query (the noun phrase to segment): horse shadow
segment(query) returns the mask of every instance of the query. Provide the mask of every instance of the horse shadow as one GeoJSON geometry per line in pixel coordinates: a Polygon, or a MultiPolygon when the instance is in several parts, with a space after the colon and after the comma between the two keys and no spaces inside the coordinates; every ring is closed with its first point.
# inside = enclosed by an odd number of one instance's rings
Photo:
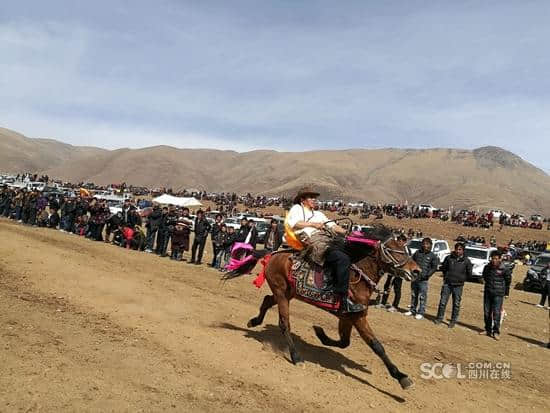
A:
{"type": "MultiPolygon", "coordinates": [[[[479,332],[484,331],[484,329],[474,325],[466,323],[462,321],[457,321],[455,324],[470,330],[474,332],[479,332]]],[[[434,322],[437,318],[436,316],[424,313],[424,319],[434,322]]],[[[443,324],[448,325],[448,322],[444,321],[443,320],[443,324]]]]}
{"type": "Polygon", "coordinates": [[[522,336],[511,333],[508,333],[508,335],[509,335],[524,341],[530,344],[537,345],[535,346],[547,347],[547,343],[537,340],[533,338],[527,337],[522,336]]]}
{"type": "Polygon", "coordinates": [[[536,303],[530,302],[522,300],[518,300],[518,302],[524,304],[528,305],[535,306],[538,304],[536,303]]]}
{"type": "MultiPolygon", "coordinates": [[[[335,371],[369,386],[381,393],[400,403],[407,402],[402,397],[395,395],[377,387],[366,380],[350,372],[345,368],[354,369],[367,374],[373,374],[370,370],[362,365],[357,363],[338,352],[324,346],[319,346],[306,342],[302,338],[291,332],[292,337],[297,348],[304,360],[310,362],[326,369],[335,371]]],[[[224,322],[216,325],[213,327],[242,332],[246,338],[251,338],[262,344],[267,344],[276,352],[283,354],[285,359],[290,363],[292,363],[288,356],[288,346],[278,326],[272,325],[264,325],[262,330],[252,330],[224,322]]]]}

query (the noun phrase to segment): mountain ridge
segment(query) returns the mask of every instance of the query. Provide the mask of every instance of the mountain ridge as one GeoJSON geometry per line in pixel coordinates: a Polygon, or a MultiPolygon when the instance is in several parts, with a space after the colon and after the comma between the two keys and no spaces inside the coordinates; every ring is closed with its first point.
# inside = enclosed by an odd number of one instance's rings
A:
{"type": "Polygon", "coordinates": [[[122,182],[151,187],[196,188],[214,191],[231,191],[273,195],[278,194],[291,195],[304,184],[313,184],[327,198],[364,199],[374,202],[430,202],[440,207],[499,208],[511,211],[550,213],[550,175],[512,152],[496,146],[484,146],[473,150],[444,148],[396,148],[321,150],[298,152],[280,152],[269,149],[240,152],[229,150],[179,148],[163,145],[135,149],[125,148],[110,150],[100,148],[74,146],[54,140],[33,139],[0,127],[0,170],[4,172],[36,172],[72,182],[88,181],[103,184],[122,182]]]}

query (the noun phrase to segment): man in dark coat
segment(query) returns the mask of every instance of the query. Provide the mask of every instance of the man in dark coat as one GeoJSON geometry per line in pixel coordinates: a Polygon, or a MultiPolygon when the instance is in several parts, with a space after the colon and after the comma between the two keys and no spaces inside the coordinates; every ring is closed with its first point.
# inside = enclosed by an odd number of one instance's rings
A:
{"type": "MultiPolygon", "coordinates": [[[[77,206],[72,198],[67,198],[63,203],[61,209],[62,220],[61,229],[68,232],[72,232],[76,216],[76,212],[77,206]]],[[[50,202],[50,209],[52,209],[52,205],[50,202]]]]}
{"type": "Polygon", "coordinates": [[[198,210],[194,226],[195,237],[192,246],[192,250],[191,259],[188,263],[193,264],[200,265],[201,263],[205,245],[207,237],[210,231],[210,225],[204,216],[204,212],[202,210],[198,210]],[[197,248],[198,250],[198,256],[197,253],[197,248]]]}
{"type": "Polygon", "coordinates": [[[493,251],[490,257],[491,261],[485,266],[482,275],[484,282],[484,311],[485,331],[480,333],[492,337],[497,341],[500,337],[500,328],[502,307],[505,295],[508,298],[512,275],[512,271],[510,267],[503,264],[501,260],[502,255],[500,251],[493,251]]]}
{"type": "Polygon", "coordinates": [[[155,241],[162,219],[162,211],[159,205],[155,204],[152,211],[147,220],[146,226],[147,232],[146,236],[147,240],[146,252],[152,252],[155,241]]]}
{"type": "Polygon", "coordinates": [[[251,245],[253,249],[256,249],[256,246],[258,238],[258,231],[256,227],[256,222],[252,220],[249,223],[249,228],[250,228],[246,238],[245,241],[246,242],[251,245]]]}
{"type": "Polygon", "coordinates": [[[235,241],[244,243],[247,237],[250,228],[248,224],[248,220],[246,218],[242,218],[241,221],[241,225],[239,229],[236,233],[236,237],[235,241]]]}
{"type": "Polygon", "coordinates": [[[222,223],[223,218],[221,214],[217,214],[215,218],[215,222],[212,226],[210,231],[211,235],[212,246],[213,252],[213,257],[212,262],[208,266],[216,267],[217,262],[217,257],[221,248],[215,241],[219,232],[221,231],[222,223]]]}
{"type": "Polygon", "coordinates": [[[454,327],[458,319],[464,282],[472,276],[472,264],[468,257],[463,256],[465,247],[463,243],[459,242],[455,244],[454,252],[445,258],[442,266],[442,270],[444,278],[444,282],[441,290],[441,294],[437,317],[434,322],[438,324],[442,322],[449,297],[451,294],[453,303],[452,310],[451,320],[448,326],[450,328],[454,327]]]}
{"type": "Polygon", "coordinates": [[[432,247],[432,242],[430,238],[424,238],[422,241],[422,248],[416,251],[413,255],[413,259],[421,269],[421,274],[416,280],[411,283],[411,306],[409,311],[404,314],[407,315],[413,315],[418,320],[422,319],[424,315],[426,306],[428,290],[428,279],[434,274],[438,267],[438,257],[431,251],[432,247]]]}
{"type": "Polygon", "coordinates": [[[157,243],[155,251],[156,255],[163,255],[163,250],[165,254],[167,243],[169,238],[168,231],[168,208],[163,206],[162,210],[162,214],[160,219],[158,232],[157,235],[157,243]]]}

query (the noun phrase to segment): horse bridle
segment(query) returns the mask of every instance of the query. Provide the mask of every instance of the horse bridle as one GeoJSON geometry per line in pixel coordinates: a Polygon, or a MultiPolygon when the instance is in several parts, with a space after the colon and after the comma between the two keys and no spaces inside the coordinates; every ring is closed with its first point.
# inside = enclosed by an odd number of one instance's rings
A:
{"type": "Polygon", "coordinates": [[[406,251],[399,250],[387,247],[388,243],[393,240],[392,236],[385,241],[380,243],[379,250],[380,248],[380,255],[383,262],[387,264],[391,264],[394,269],[400,269],[410,260],[410,256],[408,255],[406,251]],[[397,260],[392,253],[396,253],[402,255],[404,255],[404,259],[401,261],[397,260]]]}

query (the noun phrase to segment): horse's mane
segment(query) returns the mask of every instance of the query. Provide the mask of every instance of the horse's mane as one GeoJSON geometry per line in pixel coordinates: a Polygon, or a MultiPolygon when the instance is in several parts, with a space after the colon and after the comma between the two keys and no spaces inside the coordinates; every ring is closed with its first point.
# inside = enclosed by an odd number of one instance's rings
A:
{"type": "MultiPolygon", "coordinates": [[[[332,246],[336,247],[346,252],[350,257],[352,262],[355,263],[374,253],[375,247],[371,245],[360,243],[346,243],[341,237],[333,241],[332,246]]],[[[365,238],[383,242],[393,236],[393,232],[387,227],[381,224],[378,224],[369,229],[362,231],[365,238]]]]}
{"type": "Polygon", "coordinates": [[[362,231],[366,238],[372,239],[384,242],[394,235],[391,229],[382,224],[375,224],[375,225],[362,231]]]}

